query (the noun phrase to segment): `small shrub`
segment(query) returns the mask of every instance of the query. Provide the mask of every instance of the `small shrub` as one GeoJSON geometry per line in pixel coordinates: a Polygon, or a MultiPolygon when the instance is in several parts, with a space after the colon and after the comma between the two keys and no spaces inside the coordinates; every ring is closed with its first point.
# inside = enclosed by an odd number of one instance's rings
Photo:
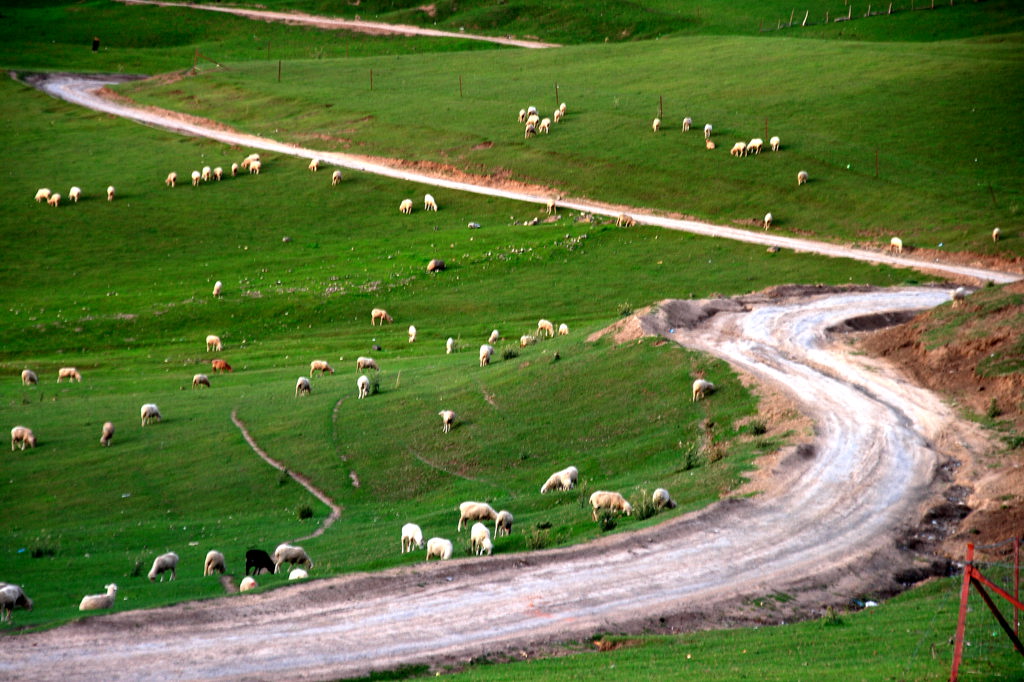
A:
{"type": "Polygon", "coordinates": [[[766,434],[768,429],[767,424],[763,420],[757,419],[759,420],[753,420],[750,424],[750,431],[752,435],[758,436],[766,434]]]}
{"type": "Polygon", "coordinates": [[[1006,440],[1007,446],[1011,449],[1017,449],[1024,448],[1024,435],[1016,435],[1007,438],[1006,440]]]}
{"type": "Polygon", "coordinates": [[[308,505],[304,505],[298,509],[298,519],[303,520],[308,519],[313,517],[313,509],[308,505]]]}
{"type": "Polygon", "coordinates": [[[137,559],[134,564],[133,568],[129,575],[131,577],[139,577],[143,575],[145,570],[143,561],[137,559]]]}
{"type": "Polygon", "coordinates": [[[1002,413],[995,398],[993,398],[990,403],[986,411],[986,416],[990,419],[994,419],[1000,416],[1002,413]]]}
{"type": "Polygon", "coordinates": [[[538,527],[532,529],[526,534],[525,539],[527,548],[531,550],[538,550],[546,548],[550,545],[550,534],[548,530],[540,528],[538,523],[538,527]]]}
{"type": "Polygon", "coordinates": [[[840,626],[844,624],[842,619],[833,607],[830,605],[826,607],[826,611],[821,622],[824,627],[831,627],[840,626]]]}
{"type": "Polygon", "coordinates": [[[700,466],[702,462],[699,446],[695,443],[690,443],[684,447],[681,441],[680,446],[683,450],[681,458],[681,471],[688,471],[700,466]]]}
{"type": "Polygon", "coordinates": [[[631,304],[627,302],[622,303],[618,304],[617,308],[619,316],[624,317],[631,315],[633,313],[633,309],[631,304]]]}
{"type": "Polygon", "coordinates": [[[606,532],[610,531],[617,527],[617,521],[613,513],[609,511],[603,511],[598,518],[598,523],[601,531],[606,532]]]}
{"type": "Polygon", "coordinates": [[[280,472],[278,479],[278,484],[280,488],[287,484],[290,480],[290,476],[286,468],[280,472]]]}
{"type": "Polygon", "coordinates": [[[32,558],[36,558],[51,557],[55,556],[57,552],[56,548],[51,545],[46,544],[42,544],[31,547],[30,553],[32,558]]]}
{"type": "Polygon", "coordinates": [[[639,520],[644,520],[655,516],[659,510],[655,505],[651,496],[645,488],[640,491],[641,496],[639,501],[633,505],[633,515],[639,520]]]}
{"type": "Polygon", "coordinates": [[[507,345],[502,348],[501,354],[502,360],[508,360],[513,359],[519,356],[519,348],[513,345],[507,345]]]}

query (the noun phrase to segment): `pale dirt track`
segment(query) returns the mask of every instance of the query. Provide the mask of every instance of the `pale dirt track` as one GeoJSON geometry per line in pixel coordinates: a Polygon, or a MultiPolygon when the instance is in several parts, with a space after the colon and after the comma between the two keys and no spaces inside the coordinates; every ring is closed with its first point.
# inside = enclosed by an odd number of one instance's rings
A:
{"type": "MultiPolygon", "coordinates": [[[[816,424],[815,446],[784,455],[758,483],[764,493],[752,498],[728,500],[652,528],[567,549],[455,561],[314,581],[269,592],[98,617],[46,632],[3,639],[0,678],[23,680],[134,680],[331,679],[418,662],[437,664],[504,652],[512,655],[600,632],[705,627],[777,620],[866,593],[895,589],[894,574],[915,563],[912,555],[894,549],[927,508],[942,500],[941,467],[949,457],[965,459],[985,448],[984,438],[929,393],[910,384],[885,365],[853,353],[823,330],[853,316],[929,308],[949,300],[948,289],[916,289],[788,292],[786,297],[750,297],[735,303],[714,301],[702,309],[719,311],[706,317],[696,302],[666,302],[643,322],[646,330],[724,358],[759,381],[785,392],[816,424]],[[769,613],[745,605],[744,600],[781,592],[797,596],[795,601],[769,613]]],[[[333,160],[336,156],[245,137],[228,143],[333,160]]],[[[984,271],[970,276],[1003,281],[1017,277],[984,271]]],[[[56,85],[75,102],[85,88],[56,85]]]]}

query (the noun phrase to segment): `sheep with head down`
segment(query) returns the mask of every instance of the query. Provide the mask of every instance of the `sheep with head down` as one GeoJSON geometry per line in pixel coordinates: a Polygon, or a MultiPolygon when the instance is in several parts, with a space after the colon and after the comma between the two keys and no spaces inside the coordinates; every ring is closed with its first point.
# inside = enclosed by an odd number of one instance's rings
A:
{"type": "Polygon", "coordinates": [[[555,336],[553,323],[549,320],[545,319],[539,319],[537,327],[537,336],[546,336],[550,338],[555,336]]]}
{"type": "Polygon", "coordinates": [[[82,192],[81,188],[76,186],[72,186],[69,191],[68,198],[77,204],[81,196],[82,192]]]}
{"type": "Polygon", "coordinates": [[[692,385],[692,402],[694,402],[705,397],[711,393],[716,389],[715,385],[711,382],[704,379],[696,379],[692,385]]]}
{"type": "Polygon", "coordinates": [[[414,549],[422,549],[424,544],[422,529],[416,523],[407,523],[403,525],[401,532],[401,540],[402,554],[410,552],[414,549]]]}
{"type": "Polygon", "coordinates": [[[223,350],[223,345],[221,339],[216,335],[211,334],[206,337],[206,349],[208,353],[212,350],[221,351],[223,350]]]}
{"type": "Polygon", "coordinates": [[[34,433],[30,428],[23,426],[16,426],[11,429],[11,448],[14,452],[16,444],[20,446],[20,450],[24,451],[27,446],[34,449],[36,446],[36,437],[34,433]]]}
{"type": "Polygon", "coordinates": [[[461,531],[463,526],[467,521],[480,520],[497,520],[498,512],[485,502],[467,501],[460,504],[459,508],[460,518],[458,523],[457,530],[461,531]]]}
{"type": "Polygon", "coordinates": [[[457,415],[451,410],[443,410],[438,413],[442,419],[443,433],[449,433],[457,415]]]}
{"type": "Polygon", "coordinates": [[[433,556],[441,560],[447,560],[451,558],[453,553],[453,545],[451,541],[443,538],[435,537],[429,539],[427,543],[426,560],[429,561],[433,556]]]}
{"type": "Polygon", "coordinates": [[[303,565],[310,571],[313,567],[313,563],[304,549],[299,546],[294,546],[287,543],[281,543],[275,550],[272,557],[275,564],[275,568],[274,573],[279,573],[282,565],[287,563],[293,566],[298,565],[303,565]]]}
{"type": "Polygon", "coordinates": [[[433,195],[428,193],[424,195],[424,211],[438,211],[438,204],[433,195]]]}
{"type": "Polygon", "coordinates": [[[332,174],[332,186],[336,186],[341,183],[342,179],[342,174],[341,170],[334,170],[332,174]]]}
{"type": "Polygon", "coordinates": [[[58,377],[57,382],[60,383],[64,379],[68,379],[72,384],[76,381],[80,383],[81,381],[81,373],[74,367],[63,367],[58,370],[58,377]]]}
{"type": "Polygon", "coordinates": [[[481,368],[489,365],[492,356],[494,352],[494,347],[489,344],[484,344],[480,346],[479,357],[479,364],[481,368]]]}
{"type": "Polygon", "coordinates": [[[109,447],[115,432],[114,424],[108,421],[103,424],[101,435],[100,444],[105,447],[109,447]]]}
{"type": "Polygon", "coordinates": [[[379,319],[381,327],[385,323],[383,322],[393,323],[393,318],[385,309],[379,308],[373,308],[371,311],[371,325],[374,326],[379,319]]]}
{"type": "Polygon", "coordinates": [[[33,371],[27,368],[22,371],[21,376],[22,382],[24,386],[34,385],[38,384],[38,378],[37,374],[33,371]]]}
{"type": "Polygon", "coordinates": [[[51,195],[51,190],[48,188],[41,188],[37,190],[34,198],[37,203],[40,203],[48,200],[51,195]]]}
{"type": "Polygon", "coordinates": [[[299,376],[296,382],[295,389],[295,397],[311,394],[311,384],[309,379],[304,376],[299,376]]]}
{"type": "Polygon", "coordinates": [[[364,356],[359,356],[357,359],[357,370],[362,370],[371,369],[379,371],[380,369],[376,361],[372,358],[364,356]]]}
{"type": "MultiPolygon", "coordinates": [[[[470,533],[470,544],[471,550],[475,555],[480,556],[484,553],[485,549],[484,542],[492,547],[490,540],[490,531],[483,523],[477,522],[473,524],[470,533]]],[[[487,554],[491,553],[489,550],[487,554]]]]}
{"type": "Polygon", "coordinates": [[[152,403],[146,403],[140,408],[141,422],[142,426],[155,422],[159,422],[162,420],[162,416],[157,405],[152,403]]]}
{"type": "Polygon", "coordinates": [[[19,608],[27,610],[32,610],[33,606],[33,602],[25,593],[21,586],[2,582],[0,582],[0,622],[5,622],[12,623],[12,613],[14,609],[19,608]]]}
{"type": "Polygon", "coordinates": [[[656,488],[652,495],[652,502],[657,510],[664,508],[672,509],[676,508],[677,504],[671,497],[670,493],[665,488],[656,488]]]}
{"type": "Polygon", "coordinates": [[[334,370],[328,362],[324,360],[314,360],[310,362],[310,378],[318,371],[323,375],[328,373],[332,375],[334,374],[334,370]]]}
{"type": "Polygon", "coordinates": [[[192,389],[195,389],[205,385],[206,388],[210,388],[210,383],[209,378],[206,374],[198,373],[193,376],[192,383],[192,389]]]}
{"type": "Polygon", "coordinates": [[[542,486],[540,490],[541,495],[551,491],[564,491],[574,489],[578,478],[578,469],[574,466],[570,466],[552,474],[542,486]]]}
{"type": "Polygon", "coordinates": [[[358,399],[369,397],[371,385],[369,377],[364,374],[360,376],[357,380],[358,399]]]}
{"type": "Polygon", "coordinates": [[[115,187],[112,185],[107,187],[107,201],[113,201],[115,197],[115,187]]]}
{"type": "Polygon", "coordinates": [[[176,567],[180,557],[174,552],[168,552],[156,557],[148,574],[148,578],[151,582],[155,581],[157,576],[160,576],[160,581],[163,581],[163,573],[167,572],[171,572],[170,582],[176,578],[176,567]]]}
{"type": "Polygon", "coordinates": [[[400,213],[408,215],[412,213],[413,209],[413,204],[412,200],[407,198],[400,202],[400,213]]]}
{"type": "Polygon", "coordinates": [[[495,537],[508,536],[511,532],[514,519],[512,514],[506,510],[500,510],[495,518],[495,537]]]}
{"type": "Polygon", "coordinates": [[[204,563],[204,577],[213,575],[216,572],[224,574],[226,570],[225,558],[223,554],[216,550],[210,550],[207,554],[204,563]]]}
{"type": "Polygon", "coordinates": [[[593,521],[597,521],[598,517],[598,510],[605,509],[613,512],[617,511],[623,513],[629,517],[632,512],[632,506],[619,492],[603,491],[598,490],[590,496],[589,501],[593,509],[592,514],[593,521]]]}

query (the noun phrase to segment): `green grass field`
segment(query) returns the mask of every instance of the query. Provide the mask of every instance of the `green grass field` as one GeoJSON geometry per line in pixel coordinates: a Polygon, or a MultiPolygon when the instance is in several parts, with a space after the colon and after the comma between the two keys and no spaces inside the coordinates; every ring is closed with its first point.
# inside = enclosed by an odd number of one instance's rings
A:
{"type": "MultiPolygon", "coordinates": [[[[584,541],[601,535],[582,502],[594,487],[618,488],[634,499],[660,485],[671,489],[683,513],[711,502],[740,482],[758,455],[776,449],[790,434],[758,431],[758,402],[722,362],[649,340],[623,346],[585,336],[659,299],[734,295],[785,282],[899,284],[928,281],[918,273],[742,245],[645,228],[621,229],[564,212],[557,222],[526,225],[542,208],[349,173],[338,188],[299,159],[264,153],[264,173],[190,188],[187,173],[204,165],[228,167],[250,151],[164,133],[64,104],[12,81],[0,83],[6,161],[0,191],[0,236],[7,249],[0,276],[0,424],[31,426],[40,446],[4,457],[0,505],[0,579],[24,585],[37,609],[14,614],[17,627],[49,627],[78,618],[77,601],[112,580],[120,586],[117,609],[142,608],[223,594],[215,579],[201,577],[202,558],[210,547],[222,550],[236,576],[246,549],[309,534],[323,522],[328,510],[289,478],[258,460],[230,419],[234,410],[264,450],[314,481],[343,507],[342,518],[321,537],[303,543],[316,560],[315,577],[421,561],[397,552],[400,524],[416,520],[428,535],[455,537],[456,504],[475,497],[516,513],[516,531],[497,551],[526,551],[584,541]],[[210,367],[202,339],[219,333],[235,372],[211,377],[212,389],[192,391],[191,376],[210,367]],[[540,497],[536,491],[548,474],[572,462],[582,471],[580,491],[540,497]],[[373,354],[382,365],[377,396],[356,401],[356,356],[373,354]],[[171,548],[183,557],[178,581],[153,585],[145,577],[153,556],[171,548]],[[572,334],[518,350],[516,341],[542,317],[569,324],[572,334]],[[336,374],[315,379],[311,397],[295,399],[295,380],[315,357],[332,362],[336,374]],[[39,186],[65,193],[72,184],[84,188],[83,201],[55,209],[30,201],[39,186]],[[443,210],[400,217],[397,203],[429,190],[443,210]],[[722,388],[713,401],[689,402],[688,383],[701,371],[722,388]],[[494,327],[505,335],[492,367],[478,368],[477,349],[494,327]],[[137,420],[142,402],[160,404],[164,422],[143,428],[137,420]],[[391,310],[396,324],[372,329],[367,317],[375,305],[391,310]],[[437,412],[447,407],[460,414],[452,434],[442,435],[437,412]],[[57,367],[78,366],[83,384],[55,383],[57,367]],[[110,419],[118,426],[113,448],[99,447],[100,425],[110,419]],[[23,388],[17,378],[25,366],[40,374],[40,386],[23,388]],[[428,276],[427,260],[445,258],[449,270],[428,276]],[[173,191],[162,184],[171,169],[186,181],[173,191]],[[460,343],[455,355],[442,350],[449,335],[460,343]],[[409,323],[420,330],[415,345],[405,339],[409,323]],[[118,187],[114,203],[102,198],[108,184],[118,187]],[[217,279],[226,284],[223,298],[210,295],[217,279]]],[[[769,203],[783,232],[881,244],[896,224],[909,244],[1020,254],[1020,163],[1002,140],[1019,138],[1018,91],[1006,86],[1020,73],[1019,33],[986,40],[839,43],[709,35],[741,32],[725,25],[693,37],[573,47],[557,68],[548,55],[472,44],[329,34],[199,13],[88,2],[38,8],[26,3],[2,3],[2,60],[6,68],[159,72],[188,67],[196,47],[230,67],[170,83],[122,89],[139,98],[303,144],[315,139],[343,150],[449,163],[484,173],[498,170],[582,195],[731,222],[758,218],[769,203]],[[783,126],[785,152],[749,160],[707,155],[697,132],[685,139],[675,121],[688,113],[726,134],[758,135],[765,116],[783,126]],[[525,143],[513,116],[520,106],[552,96],[555,81],[570,104],[570,116],[550,136],[525,143]],[[647,127],[663,94],[672,130],[655,137],[647,127]],[[813,173],[809,192],[797,192],[793,175],[802,167],[813,173]],[[871,168],[876,145],[888,150],[879,180],[871,168]],[[994,223],[1008,235],[998,248],[985,239],[994,223]],[[776,85],[746,88],[757,55],[756,80],[776,85]],[[87,49],[92,34],[104,37],[100,54],[87,49]],[[940,137],[943,145],[909,145],[925,136],[940,137]],[[465,73],[465,99],[453,88],[457,74],[465,73]],[[282,84],[276,84],[276,59],[284,59],[282,84]],[[375,69],[374,91],[362,78],[375,69]]],[[[673,638],[613,654],[653,659],[682,645],[673,638]]],[[[897,676],[866,657],[862,677],[897,676]]],[[[744,630],[751,651],[778,634],[744,630]]],[[[621,520],[614,533],[658,522],[656,518],[621,520]]],[[[657,31],[684,30],[663,17],[657,31]]],[[[822,679],[844,679],[821,664],[822,679]]],[[[780,656],[779,670],[802,664],[780,656]]]]}

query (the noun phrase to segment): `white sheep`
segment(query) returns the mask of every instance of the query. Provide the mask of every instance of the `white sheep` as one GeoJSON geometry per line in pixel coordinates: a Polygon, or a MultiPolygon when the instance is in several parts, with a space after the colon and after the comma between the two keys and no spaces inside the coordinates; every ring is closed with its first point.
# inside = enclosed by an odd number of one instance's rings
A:
{"type": "Polygon", "coordinates": [[[426,559],[428,562],[433,556],[441,560],[447,560],[451,558],[453,553],[453,545],[451,541],[443,538],[435,537],[427,540],[426,559]]]}
{"type": "Polygon", "coordinates": [[[231,173],[232,177],[236,177],[238,173],[239,169],[239,164],[237,163],[232,163],[231,166],[231,173]]]}
{"type": "Polygon", "coordinates": [[[779,151],[781,143],[780,137],[776,136],[772,136],[769,141],[770,147],[773,152],[779,151]]]}
{"type": "Polygon", "coordinates": [[[331,182],[332,186],[337,186],[342,180],[342,174],[341,170],[334,170],[332,174],[332,180],[331,182]]]}
{"type": "Polygon", "coordinates": [[[527,111],[524,109],[520,109],[518,116],[518,122],[521,123],[525,123],[527,115],[527,111]]]}
{"type": "Polygon", "coordinates": [[[106,592],[102,594],[88,595],[81,600],[79,607],[80,611],[111,609],[115,601],[118,588],[116,584],[112,583],[105,586],[106,592]]]}
{"type": "Polygon", "coordinates": [[[540,121],[537,129],[539,133],[543,133],[548,134],[550,131],[551,119],[546,117],[540,121]]]}
{"type": "Polygon", "coordinates": [[[60,193],[52,193],[47,200],[47,204],[52,207],[59,207],[60,202],[62,197],[60,193]]]}
{"type": "Polygon", "coordinates": [[[903,245],[902,240],[898,237],[892,237],[890,241],[889,251],[892,253],[902,254],[903,249],[903,245]]]}
{"type": "Polygon", "coordinates": [[[141,413],[141,425],[144,426],[153,422],[154,421],[159,422],[163,419],[157,405],[152,403],[146,403],[141,406],[140,415],[141,413]]]}
{"type": "Polygon", "coordinates": [[[412,523],[407,523],[403,525],[401,532],[401,541],[402,553],[411,552],[414,548],[418,549],[422,549],[424,543],[422,530],[419,525],[412,523]]]}
{"type": "Polygon", "coordinates": [[[176,184],[178,176],[177,173],[172,171],[167,176],[165,180],[165,185],[169,187],[174,188],[176,184]]]}
{"type": "Polygon", "coordinates": [[[770,229],[772,223],[773,217],[771,212],[767,212],[764,217],[763,222],[763,226],[766,231],[770,229]]]}
{"type": "Polygon", "coordinates": [[[491,357],[494,352],[494,347],[489,344],[484,344],[480,346],[479,355],[479,364],[481,368],[490,364],[491,357]]]}
{"type": "Polygon", "coordinates": [[[371,311],[371,326],[375,325],[377,320],[380,320],[381,327],[385,322],[392,323],[393,319],[385,309],[377,308],[373,308],[371,311]]]}
{"type": "Polygon", "coordinates": [[[553,113],[552,118],[552,122],[556,123],[560,122],[564,115],[560,109],[556,109],[553,113]]]}
{"type": "Polygon", "coordinates": [[[758,154],[762,151],[763,145],[763,140],[760,138],[754,138],[747,143],[746,150],[747,154],[758,154]]]}
{"type": "Polygon", "coordinates": [[[652,126],[652,130],[657,133],[660,129],[661,123],[661,119],[657,117],[653,119],[652,126]]]}
{"type": "Polygon", "coordinates": [[[962,306],[965,301],[967,294],[966,288],[961,286],[956,288],[953,292],[951,297],[952,299],[952,307],[958,307],[962,306]]]}
{"type": "Polygon", "coordinates": [[[745,142],[741,141],[735,143],[729,153],[734,156],[741,157],[746,156],[746,148],[747,146],[745,142]]]}
{"type": "Polygon", "coordinates": [[[541,495],[551,491],[559,491],[570,490],[575,487],[578,477],[578,469],[573,465],[552,474],[542,486],[540,490],[541,495]]]}
{"type": "Polygon", "coordinates": [[[23,451],[26,445],[34,449],[36,446],[36,437],[34,433],[30,428],[22,426],[16,426],[11,429],[11,439],[12,451],[14,451],[16,444],[20,445],[20,449],[23,451]]]}
{"type": "Polygon", "coordinates": [[[326,373],[334,374],[334,370],[326,360],[314,360],[310,362],[310,377],[312,377],[316,371],[320,372],[322,377],[326,373]]]}
{"type": "Polygon", "coordinates": [[[241,169],[250,169],[252,163],[260,161],[260,155],[257,153],[252,153],[245,158],[241,163],[241,169]]]}
{"type": "Polygon", "coordinates": [[[706,140],[710,139],[712,131],[712,124],[708,123],[704,126],[704,132],[705,140],[706,140]]]}
{"type": "Polygon", "coordinates": [[[223,176],[223,168],[218,166],[213,169],[213,176],[217,181],[221,181],[223,176]]]}
{"type": "Polygon", "coordinates": [[[534,136],[536,133],[536,124],[532,123],[527,123],[525,127],[524,136],[527,139],[534,136]]]}
{"type": "Polygon", "coordinates": [[[632,507],[619,492],[601,491],[594,491],[589,500],[593,509],[592,514],[593,521],[597,521],[597,513],[599,509],[606,509],[612,511],[619,511],[630,517],[632,511],[632,507]]]}
{"type": "Polygon", "coordinates": [[[540,118],[535,109],[533,112],[528,115],[526,122],[527,127],[531,126],[535,128],[540,122],[540,118]]]}
{"type": "Polygon", "coordinates": [[[171,573],[170,582],[176,578],[176,568],[179,558],[177,554],[172,551],[156,557],[148,574],[148,578],[152,583],[159,574],[161,583],[163,579],[162,574],[169,571],[171,573]]]}
{"type": "Polygon", "coordinates": [[[1001,235],[1001,231],[999,227],[995,227],[992,231],[991,235],[994,243],[997,243],[999,240],[1001,235]]]}
{"type": "Polygon", "coordinates": [[[12,623],[12,613],[15,608],[21,608],[27,610],[32,610],[33,606],[33,601],[26,595],[21,587],[17,585],[6,583],[0,583],[0,622],[12,623]]]}
{"type": "Polygon", "coordinates": [[[110,446],[115,431],[114,424],[108,421],[103,424],[101,435],[100,444],[103,446],[110,446]]]}
{"type": "Polygon", "coordinates": [[[361,399],[368,397],[370,390],[370,380],[365,374],[360,376],[357,380],[358,398],[361,399]]]}
{"type": "Polygon", "coordinates": [[[22,383],[26,386],[38,384],[38,377],[35,372],[29,369],[24,369],[21,374],[22,383]]]}
{"type": "Polygon", "coordinates": [[[520,347],[525,348],[526,346],[535,344],[537,341],[537,336],[527,334],[520,337],[520,347]]]}
{"type": "Polygon", "coordinates": [[[111,185],[107,187],[107,198],[108,202],[114,200],[115,196],[115,186],[111,185]]]}
{"type": "Polygon", "coordinates": [[[313,569],[313,563],[304,549],[299,546],[294,546],[287,543],[281,543],[275,550],[272,556],[275,566],[274,574],[278,573],[280,568],[284,563],[288,563],[293,566],[297,565],[305,565],[308,570],[313,569]]]}
{"type": "Polygon", "coordinates": [[[545,335],[550,338],[554,338],[554,327],[552,322],[546,319],[539,319],[537,327],[537,336],[545,335]]]}
{"type": "Polygon", "coordinates": [[[212,350],[221,351],[223,350],[223,345],[221,340],[218,336],[211,334],[206,337],[206,349],[208,353],[212,350]]]}
{"type": "Polygon", "coordinates": [[[798,182],[798,186],[804,184],[808,183],[809,176],[807,172],[803,170],[798,172],[797,178],[798,182]]]}
{"type": "Polygon", "coordinates": [[[670,493],[665,488],[656,488],[652,495],[652,502],[657,509],[666,508],[671,509],[676,508],[677,504],[671,497],[670,493]]]}
{"type": "Polygon", "coordinates": [[[453,337],[449,337],[446,341],[446,354],[453,354],[455,347],[455,341],[453,337]]]}
{"type": "Polygon", "coordinates": [[[254,174],[258,175],[261,171],[261,165],[262,165],[260,160],[253,160],[249,165],[249,170],[250,174],[254,174]]]}
{"type": "Polygon", "coordinates": [[[299,376],[296,382],[295,389],[295,396],[298,397],[301,395],[311,395],[311,384],[308,378],[304,376],[299,376]]]}
{"type": "Polygon", "coordinates": [[[707,150],[713,150],[716,148],[716,144],[713,140],[709,139],[705,139],[705,145],[707,150]]]}
{"type": "Polygon", "coordinates": [[[479,556],[485,555],[489,556],[492,555],[494,547],[493,543],[490,538],[484,538],[481,542],[477,554],[479,556]]]}
{"type": "Polygon", "coordinates": [[[534,106],[530,105],[532,106],[528,106],[527,111],[527,115],[530,116],[534,116],[538,114],[538,109],[534,106]]]}
{"type": "Polygon", "coordinates": [[[559,106],[559,110],[561,111],[563,115],[565,115],[567,108],[565,102],[561,102],[559,106]]]}
{"type": "Polygon", "coordinates": [[[555,198],[549,198],[546,203],[545,207],[547,215],[552,215],[557,213],[557,202],[555,198]]]}
{"type": "Polygon", "coordinates": [[[206,556],[204,564],[204,577],[213,575],[214,571],[223,574],[226,572],[225,556],[217,550],[210,550],[206,556]]]}
{"type": "Polygon", "coordinates": [[[210,383],[209,379],[207,375],[202,373],[198,373],[193,376],[192,383],[192,388],[195,389],[201,386],[206,386],[204,387],[210,388],[210,383]]]}
{"type": "Polygon", "coordinates": [[[239,587],[239,592],[244,592],[249,591],[255,589],[258,585],[257,581],[251,576],[245,576],[241,581],[239,587]]]}
{"type": "Polygon", "coordinates": [[[692,117],[684,117],[682,124],[682,132],[687,132],[691,129],[692,125],[692,117]]]}
{"type": "Polygon", "coordinates": [[[490,531],[483,523],[477,522],[472,525],[470,536],[470,543],[471,551],[478,556],[483,555],[483,544],[485,540],[489,543],[490,539],[490,531]]]}
{"type": "Polygon", "coordinates": [[[72,383],[76,381],[80,383],[82,378],[80,372],[74,367],[63,367],[58,370],[58,376],[57,383],[61,383],[62,379],[67,379],[72,383]]]}
{"type": "Polygon", "coordinates": [[[192,186],[196,187],[199,186],[202,177],[200,171],[194,169],[191,173],[192,186]]]}
{"type": "Polygon", "coordinates": [[[379,367],[377,363],[373,358],[363,356],[357,357],[357,370],[373,369],[379,371],[379,367]]]}
{"type": "Polygon", "coordinates": [[[37,190],[34,198],[37,203],[40,203],[44,201],[48,200],[51,195],[51,190],[47,188],[41,188],[37,190]]]}
{"type": "Polygon", "coordinates": [[[463,526],[467,521],[476,520],[496,520],[498,512],[492,508],[489,504],[483,502],[467,501],[459,505],[460,518],[458,524],[457,530],[461,532],[463,526]]]}
{"type": "Polygon", "coordinates": [[[424,211],[438,211],[438,207],[437,203],[435,199],[430,193],[424,195],[424,211]]]}
{"type": "Polygon", "coordinates": [[[317,172],[319,168],[320,162],[319,158],[314,158],[309,161],[308,168],[311,172],[317,172]]]}
{"type": "Polygon", "coordinates": [[[623,213],[618,216],[616,220],[616,226],[621,227],[632,227],[636,225],[635,219],[628,215],[623,213]]]}
{"type": "Polygon", "coordinates": [[[416,339],[417,331],[416,326],[410,325],[408,329],[408,335],[409,343],[413,343],[416,339]]]}
{"type": "Polygon", "coordinates": [[[444,271],[446,268],[446,264],[444,260],[434,258],[436,259],[432,259],[428,262],[426,270],[431,273],[436,272],[444,271]]]}
{"type": "Polygon", "coordinates": [[[223,287],[223,283],[219,280],[215,282],[212,293],[214,297],[219,297],[222,295],[223,287]]]}
{"type": "Polygon", "coordinates": [[[81,188],[76,186],[72,186],[68,193],[68,198],[78,204],[82,192],[81,188]]]}
{"type": "Polygon", "coordinates": [[[514,519],[512,514],[506,510],[500,510],[495,518],[495,537],[506,536],[510,535],[514,519]]]}
{"type": "Polygon", "coordinates": [[[405,214],[411,214],[413,210],[413,203],[411,199],[403,199],[400,204],[400,213],[405,214]]]}
{"type": "Polygon", "coordinates": [[[309,576],[308,572],[304,569],[300,568],[294,568],[289,572],[288,580],[296,580],[307,579],[309,576]]]}
{"type": "Polygon", "coordinates": [[[565,323],[561,323],[558,328],[558,332],[557,332],[560,336],[569,334],[569,326],[565,323]]]}
{"type": "Polygon", "coordinates": [[[493,329],[489,336],[488,341],[489,344],[493,344],[500,340],[500,334],[498,329],[493,329]]]}
{"type": "Polygon", "coordinates": [[[704,379],[696,379],[692,385],[692,403],[707,396],[716,389],[715,385],[711,382],[704,379]]]}
{"type": "Polygon", "coordinates": [[[449,433],[457,415],[451,410],[442,410],[437,414],[442,418],[443,428],[443,433],[449,433]]]}
{"type": "Polygon", "coordinates": [[[202,181],[209,182],[212,178],[212,170],[210,166],[205,166],[202,168],[201,177],[202,181]]]}

